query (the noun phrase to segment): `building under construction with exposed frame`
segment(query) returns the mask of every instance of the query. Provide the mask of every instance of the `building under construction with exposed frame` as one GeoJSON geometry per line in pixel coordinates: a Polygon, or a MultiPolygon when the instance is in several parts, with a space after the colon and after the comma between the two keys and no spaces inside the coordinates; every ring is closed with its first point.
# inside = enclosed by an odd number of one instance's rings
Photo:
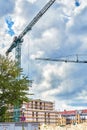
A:
{"type": "Polygon", "coordinates": [[[80,111],[75,110],[71,110],[67,111],[68,110],[60,111],[56,111],[55,109],[54,102],[41,100],[39,99],[34,99],[28,102],[24,102],[21,107],[19,107],[9,106],[8,112],[6,113],[9,113],[8,116],[6,114],[6,121],[19,122],[37,122],[41,124],[45,124],[58,125],[62,126],[70,124],[79,124],[85,122],[87,122],[87,112],[86,108],[85,110],[78,110],[80,111]]]}

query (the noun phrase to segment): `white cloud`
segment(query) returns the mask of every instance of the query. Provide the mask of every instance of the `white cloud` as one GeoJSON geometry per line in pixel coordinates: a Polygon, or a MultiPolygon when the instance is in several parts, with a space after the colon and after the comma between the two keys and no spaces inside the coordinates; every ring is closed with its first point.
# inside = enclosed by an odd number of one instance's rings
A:
{"type": "Polygon", "coordinates": [[[7,0],[7,2],[4,0],[0,0],[0,9],[1,7],[0,13],[0,17],[3,17],[9,14],[12,14],[14,11],[15,5],[15,1],[9,0],[7,0]],[[9,7],[10,5],[10,9],[9,7]]]}
{"type": "Polygon", "coordinates": [[[39,51],[35,54],[33,54],[30,56],[31,57],[29,58],[34,60],[39,57],[43,57],[43,53],[44,55],[43,51],[39,51]]]}
{"type": "Polygon", "coordinates": [[[38,0],[26,0],[32,3],[36,2],[38,0]]]}

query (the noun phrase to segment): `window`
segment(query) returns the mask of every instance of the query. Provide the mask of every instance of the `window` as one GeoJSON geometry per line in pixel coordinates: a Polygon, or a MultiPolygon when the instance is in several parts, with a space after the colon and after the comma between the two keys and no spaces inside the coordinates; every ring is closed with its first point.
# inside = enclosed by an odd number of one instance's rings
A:
{"type": "Polygon", "coordinates": [[[38,123],[38,112],[36,112],[36,120],[38,123]]]}
{"type": "Polygon", "coordinates": [[[32,117],[34,117],[34,112],[32,112],[32,117]]]}
{"type": "Polygon", "coordinates": [[[37,109],[37,102],[35,102],[35,109],[37,109]]]}
{"type": "Polygon", "coordinates": [[[40,110],[42,110],[42,102],[40,102],[40,110]]]}
{"type": "Polygon", "coordinates": [[[33,108],[33,100],[31,103],[31,108],[33,108]]]}
{"type": "Polygon", "coordinates": [[[44,114],[45,118],[44,116],[45,120],[45,125],[46,123],[46,111],[44,114]]]}

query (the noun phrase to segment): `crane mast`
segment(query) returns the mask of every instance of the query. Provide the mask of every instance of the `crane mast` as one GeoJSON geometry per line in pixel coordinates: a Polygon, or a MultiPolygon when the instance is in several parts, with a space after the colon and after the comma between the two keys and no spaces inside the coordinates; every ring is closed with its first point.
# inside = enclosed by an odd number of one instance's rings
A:
{"type": "Polygon", "coordinates": [[[56,0],[50,0],[39,12],[33,19],[25,28],[22,32],[23,33],[20,33],[18,37],[16,36],[15,36],[11,45],[7,50],[6,53],[7,56],[14,48],[16,48],[15,51],[15,57],[18,63],[19,68],[21,65],[21,43],[23,42],[23,38],[27,33],[27,32],[31,30],[32,28],[38,21],[42,16],[50,7],[56,0]]]}

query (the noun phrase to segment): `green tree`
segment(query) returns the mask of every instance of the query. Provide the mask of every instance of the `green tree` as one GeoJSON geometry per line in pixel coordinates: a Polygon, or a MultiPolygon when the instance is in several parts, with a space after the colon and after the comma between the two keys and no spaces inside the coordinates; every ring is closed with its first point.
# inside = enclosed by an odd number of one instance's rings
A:
{"type": "Polygon", "coordinates": [[[8,104],[15,105],[15,107],[18,103],[19,105],[22,104],[23,101],[28,101],[29,84],[29,82],[28,78],[24,75],[22,74],[23,72],[22,68],[18,68],[17,65],[17,63],[16,62],[1,55],[0,56],[0,112],[1,120],[4,115],[6,111],[8,104]],[[21,76],[21,78],[17,78],[19,77],[20,74],[21,76]],[[4,105],[3,104],[4,102],[4,105]],[[4,110],[3,108],[4,107],[4,110]]]}

